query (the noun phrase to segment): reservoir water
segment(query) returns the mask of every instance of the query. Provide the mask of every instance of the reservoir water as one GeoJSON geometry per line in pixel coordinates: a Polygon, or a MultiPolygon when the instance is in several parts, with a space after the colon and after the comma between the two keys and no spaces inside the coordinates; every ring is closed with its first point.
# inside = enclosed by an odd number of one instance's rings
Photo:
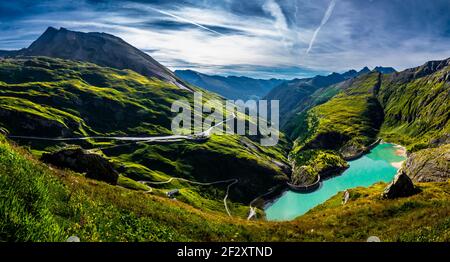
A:
{"type": "Polygon", "coordinates": [[[348,189],[362,186],[367,187],[381,181],[386,182],[390,182],[395,175],[401,162],[406,159],[400,147],[393,144],[383,143],[375,147],[371,152],[356,160],[349,162],[350,167],[341,175],[322,181],[319,189],[311,193],[298,193],[291,191],[286,191],[284,194],[265,209],[266,216],[267,220],[284,221],[291,220],[306,213],[311,209],[321,204],[339,192],[348,189]]]}

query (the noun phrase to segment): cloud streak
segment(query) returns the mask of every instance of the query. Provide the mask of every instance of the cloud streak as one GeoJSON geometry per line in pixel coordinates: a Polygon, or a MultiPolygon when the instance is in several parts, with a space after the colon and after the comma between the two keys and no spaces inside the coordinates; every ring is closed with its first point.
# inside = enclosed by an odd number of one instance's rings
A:
{"type": "Polygon", "coordinates": [[[223,36],[223,34],[219,32],[202,25],[192,20],[184,18],[166,11],[161,10],[153,7],[149,7],[149,9],[150,9],[161,14],[174,18],[182,22],[185,22],[196,26],[200,28],[210,32],[218,35],[223,36]]]}
{"type": "Polygon", "coordinates": [[[289,29],[287,21],[285,16],[279,4],[274,0],[266,0],[266,1],[263,6],[263,10],[265,11],[272,16],[275,20],[274,26],[277,30],[281,37],[283,44],[285,48],[289,48],[288,41],[287,43],[287,38],[289,34],[289,29]]]}
{"type": "Polygon", "coordinates": [[[336,4],[336,0],[331,0],[331,1],[323,17],[319,26],[314,32],[309,44],[307,51],[306,49],[306,54],[309,54],[314,44],[319,33],[322,28],[328,21],[332,14],[336,4]]]}
{"type": "Polygon", "coordinates": [[[450,56],[450,23],[450,2],[446,0],[435,0],[431,3],[420,0],[388,1],[380,0],[371,2],[358,0],[333,1],[327,0],[256,0],[252,1],[232,0],[157,0],[147,1],[139,0],[69,1],[58,0],[48,1],[0,1],[0,37],[0,49],[18,49],[26,47],[40,35],[48,26],[61,27],[84,32],[104,32],[118,36],[141,50],[147,50],[158,61],[172,69],[188,68],[209,74],[240,75],[261,78],[277,77],[284,78],[306,77],[333,71],[341,72],[350,69],[359,69],[365,66],[391,66],[399,70],[419,65],[429,60],[443,59],[450,56]]]}

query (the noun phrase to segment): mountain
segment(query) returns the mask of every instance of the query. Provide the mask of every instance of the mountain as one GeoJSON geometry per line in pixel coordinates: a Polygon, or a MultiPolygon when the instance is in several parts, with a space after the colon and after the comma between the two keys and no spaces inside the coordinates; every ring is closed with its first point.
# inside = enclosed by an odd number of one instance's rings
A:
{"type": "Polygon", "coordinates": [[[64,28],[57,29],[50,26],[42,35],[27,48],[15,52],[16,55],[29,56],[43,56],[89,62],[102,66],[118,69],[129,69],[148,77],[155,77],[161,80],[172,83],[182,89],[191,90],[191,88],[185,83],[177,77],[168,69],[159,63],[150,56],[129,44],[120,38],[109,34],[93,32],[87,33],[71,31],[64,28]]]}
{"type": "Polygon", "coordinates": [[[394,68],[390,67],[384,67],[378,66],[373,69],[373,71],[374,71],[384,74],[389,74],[397,72],[394,68]]]}
{"type": "MultiPolygon", "coordinates": [[[[288,121],[294,131],[290,135],[294,142],[293,146],[281,135],[280,143],[273,147],[263,147],[250,136],[213,135],[204,140],[182,140],[164,143],[108,141],[91,136],[132,136],[141,137],[170,135],[172,113],[170,109],[174,100],[193,102],[194,96],[191,91],[179,87],[169,79],[150,78],[131,70],[122,70],[80,61],[40,56],[25,56],[25,50],[22,56],[0,59],[0,205],[0,241],[66,241],[69,236],[77,236],[83,241],[356,241],[366,241],[369,232],[385,241],[448,241],[450,200],[448,182],[427,182],[448,180],[450,60],[432,61],[422,66],[391,74],[363,70],[299,80],[290,84],[309,95],[300,113],[288,121]],[[346,161],[366,152],[379,137],[385,140],[405,144],[412,155],[403,169],[413,178],[420,193],[409,197],[387,200],[379,198],[386,184],[379,183],[369,187],[349,189],[350,199],[343,207],[341,192],[294,221],[276,223],[264,221],[264,200],[251,201],[264,194],[268,198],[281,193],[289,180],[299,184],[308,183],[320,174],[336,174],[347,167],[346,161]],[[117,185],[100,181],[83,171],[70,170],[63,165],[43,163],[49,154],[63,158],[66,162],[77,163],[76,156],[59,152],[81,152],[88,164],[100,159],[98,168],[117,171],[117,185]],[[55,138],[88,137],[79,141],[51,141],[20,138],[15,135],[55,138]],[[247,221],[248,213],[256,207],[256,221],[247,221]],[[167,193],[175,188],[179,194],[174,199],[169,199],[167,193]],[[308,86],[317,89],[309,93],[308,86]],[[139,182],[154,182],[150,186],[139,182]],[[269,190],[274,190],[271,196],[266,195],[269,190]]],[[[204,98],[223,101],[221,97],[205,91],[204,98]]]]}
{"type": "MultiPolygon", "coordinates": [[[[0,60],[0,126],[7,130],[10,135],[58,138],[96,136],[129,136],[142,137],[171,135],[171,122],[175,114],[171,112],[172,102],[176,100],[188,101],[193,104],[194,94],[188,90],[180,89],[173,84],[146,77],[129,70],[119,70],[82,62],[45,57],[26,57],[22,57],[0,60]]],[[[213,135],[203,143],[189,140],[170,143],[133,143],[124,145],[119,141],[108,142],[91,139],[79,141],[35,141],[18,138],[18,142],[27,144],[41,154],[74,145],[101,152],[108,159],[117,162],[122,176],[133,181],[149,180],[154,181],[168,180],[171,176],[188,178],[197,181],[211,181],[241,178],[241,182],[230,190],[230,199],[245,204],[274,186],[282,184],[290,176],[286,158],[288,147],[283,141],[273,148],[263,147],[248,137],[233,135],[213,135]]],[[[189,201],[209,198],[221,201],[220,197],[204,193],[202,197],[193,191],[189,201]]],[[[204,91],[203,98],[208,99],[221,99],[217,96],[204,91]]],[[[221,186],[218,191],[225,190],[221,186]]]]}
{"type": "Polygon", "coordinates": [[[396,72],[395,69],[386,67],[377,67],[371,70],[367,67],[365,67],[359,71],[350,70],[341,74],[337,73],[333,73],[327,76],[317,76],[312,78],[298,79],[286,82],[275,88],[266,96],[266,99],[271,100],[280,100],[280,113],[283,117],[280,121],[282,128],[287,134],[289,136],[295,136],[295,134],[291,134],[296,127],[291,124],[296,122],[295,117],[315,105],[321,104],[329,99],[339,92],[342,88],[339,84],[347,80],[373,72],[378,72],[384,74],[396,72]]]}
{"type": "Polygon", "coordinates": [[[300,79],[293,79],[295,80],[285,82],[271,90],[265,98],[268,100],[280,100],[280,115],[283,116],[280,120],[281,126],[285,130],[290,128],[285,126],[289,124],[291,118],[316,103],[320,103],[321,100],[325,99],[325,100],[334,95],[337,91],[337,89],[325,89],[328,87],[360,75],[370,72],[370,69],[358,71],[352,70],[341,74],[337,73],[333,73],[327,76],[321,76],[319,75],[312,78],[300,79]]]}
{"type": "Polygon", "coordinates": [[[0,50],[0,58],[4,57],[15,56],[18,52],[19,51],[10,50],[12,51],[4,50],[0,50]]]}
{"type": "Polygon", "coordinates": [[[430,143],[433,139],[440,139],[447,136],[450,132],[450,126],[449,122],[450,116],[450,58],[445,60],[428,62],[421,66],[405,70],[401,72],[382,76],[380,88],[378,94],[378,99],[382,107],[384,108],[385,120],[381,131],[383,135],[394,141],[407,146],[414,151],[422,148],[429,147],[430,143]]]}
{"type": "Polygon", "coordinates": [[[371,71],[367,66],[365,67],[359,71],[357,75],[354,76],[366,74],[371,72],[371,71]]]}
{"type": "Polygon", "coordinates": [[[314,180],[317,175],[326,172],[331,169],[342,170],[344,167],[339,159],[354,159],[365,153],[378,138],[406,146],[410,153],[414,152],[413,163],[409,163],[405,172],[412,177],[420,177],[421,181],[431,181],[436,178],[422,176],[429,176],[430,172],[418,168],[423,160],[433,158],[434,162],[429,162],[428,170],[437,169],[440,173],[439,177],[450,177],[447,158],[450,153],[448,148],[450,129],[450,106],[449,102],[450,78],[450,59],[439,61],[431,61],[419,67],[408,69],[399,73],[383,74],[375,71],[362,75],[339,84],[339,91],[330,99],[309,109],[305,112],[292,119],[290,125],[294,127],[291,136],[296,141],[290,157],[294,162],[293,166],[310,166],[298,171],[294,171],[292,177],[297,181],[308,183],[314,180]],[[426,148],[437,148],[428,152],[426,148]],[[306,174],[305,170],[311,171],[306,174]]]}
{"type": "Polygon", "coordinates": [[[176,70],[175,74],[180,78],[191,84],[219,94],[228,99],[236,100],[239,99],[245,100],[254,99],[259,99],[266,95],[270,90],[286,81],[279,79],[268,79],[270,80],[255,79],[247,77],[227,76],[228,77],[213,75],[209,75],[190,70],[176,70]]]}

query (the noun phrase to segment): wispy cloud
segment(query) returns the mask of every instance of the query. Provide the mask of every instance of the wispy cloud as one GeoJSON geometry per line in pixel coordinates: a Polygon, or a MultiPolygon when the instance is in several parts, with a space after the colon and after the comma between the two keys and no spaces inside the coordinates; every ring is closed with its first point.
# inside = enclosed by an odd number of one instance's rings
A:
{"type": "Polygon", "coordinates": [[[152,10],[159,13],[167,16],[172,17],[182,22],[185,22],[196,26],[207,31],[223,36],[224,35],[219,32],[214,30],[200,24],[192,20],[184,18],[180,16],[173,14],[169,12],[158,9],[153,7],[148,7],[152,10]]]}
{"type": "Polygon", "coordinates": [[[275,20],[274,26],[280,35],[282,40],[285,47],[285,48],[289,48],[287,41],[287,37],[288,37],[290,33],[289,32],[288,24],[285,16],[279,4],[274,0],[266,0],[264,4],[263,5],[263,9],[272,16],[275,20]]]}
{"type": "Polygon", "coordinates": [[[332,14],[336,4],[336,0],[331,0],[331,1],[322,19],[320,24],[314,32],[309,44],[308,48],[306,52],[308,54],[311,50],[314,44],[319,33],[322,28],[328,21],[332,14]]]}
{"type": "Polygon", "coordinates": [[[274,23],[275,28],[281,32],[285,32],[288,31],[288,27],[286,19],[281,8],[275,0],[267,0],[263,5],[263,9],[267,12],[274,18],[275,18],[275,25],[274,23]]]}
{"type": "Polygon", "coordinates": [[[27,3],[23,1],[0,1],[0,37],[0,49],[16,49],[26,47],[42,33],[48,26],[61,27],[85,32],[94,31],[114,34],[142,50],[150,50],[150,55],[171,69],[188,68],[212,74],[232,74],[254,76],[261,78],[277,77],[290,78],[310,76],[319,73],[382,65],[402,69],[418,65],[428,60],[441,59],[450,56],[450,15],[450,0],[435,0],[431,3],[420,0],[391,1],[387,0],[368,1],[354,0],[337,1],[323,0],[254,0],[250,1],[234,0],[157,0],[147,1],[137,0],[93,1],[89,0],[69,1],[58,0],[48,1],[31,1],[27,3]]]}

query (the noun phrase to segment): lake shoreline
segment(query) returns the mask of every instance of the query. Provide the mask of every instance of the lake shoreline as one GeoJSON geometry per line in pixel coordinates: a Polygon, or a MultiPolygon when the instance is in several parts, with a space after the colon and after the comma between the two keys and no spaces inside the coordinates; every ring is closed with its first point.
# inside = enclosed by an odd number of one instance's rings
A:
{"type": "MultiPolygon", "coordinates": [[[[385,182],[390,181],[406,159],[406,148],[397,144],[386,142],[380,139],[372,152],[372,149],[358,159],[350,161],[349,164],[353,166],[353,170],[344,177],[345,172],[336,175],[321,179],[319,188],[312,192],[297,192],[286,187],[282,191],[277,194],[273,194],[268,198],[264,200],[264,209],[267,221],[289,221],[303,215],[310,210],[324,202],[334,195],[343,190],[361,186],[367,187],[377,182],[385,182]],[[292,215],[281,215],[281,218],[267,218],[267,210],[269,209],[281,199],[285,198],[280,206],[276,207],[277,209],[282,208],[280,212],[286,208],[291,209],[285,203],[297,203],[297,205],[292,206],[298,208],[297,197],[304,200],[307,205],[299,204],[308,210],[304,213],[300,211],[299,215],[294,218],[288,218],[292,215]],[[318,195],[322,202],[312,205],[309,202],[311,198],[317,198],[318,195]],[[361,162],[364,163],[369,161],[370,167],[367,171],[363,171],[365,166],[361,166],[361,162]],[[338,183],[338,188],[332,190],[340,190],[331,193],[329,186],[338,183]],[[372,173],[382,172],[380,176],[375,179],[368,174],[372,173]],[[362,174],[355,177],[355,172],[362,174]],[[358,182],[352,181],[352,179],[357,181],[363,179],[362,182],[358,182]],[[381,164],[376,161],[384,161],[384,164],[381,164]],[[347,183],[347,186],[339,184],[340,183],[347,183]],[[398,160],[405,159],[402,161],[398,160]]],[[[287,214],[291,213],[288,210],[287,214]]],[[[319,200],[312,200],[314,202],[319,200]]]]}
{"type": "Polygon", "coordinates": [[[391,165],[396,168],[399,169],[401,168],[403,164],[406,160],[407,156],[407,152],[406,147],[396,144],[392,143],[390,144],[394,144],[394,148],[396,148],[396,150],[395,154],[398,156],[405,157],[405,160],[397,162],[391,162],[391,165]]]}

